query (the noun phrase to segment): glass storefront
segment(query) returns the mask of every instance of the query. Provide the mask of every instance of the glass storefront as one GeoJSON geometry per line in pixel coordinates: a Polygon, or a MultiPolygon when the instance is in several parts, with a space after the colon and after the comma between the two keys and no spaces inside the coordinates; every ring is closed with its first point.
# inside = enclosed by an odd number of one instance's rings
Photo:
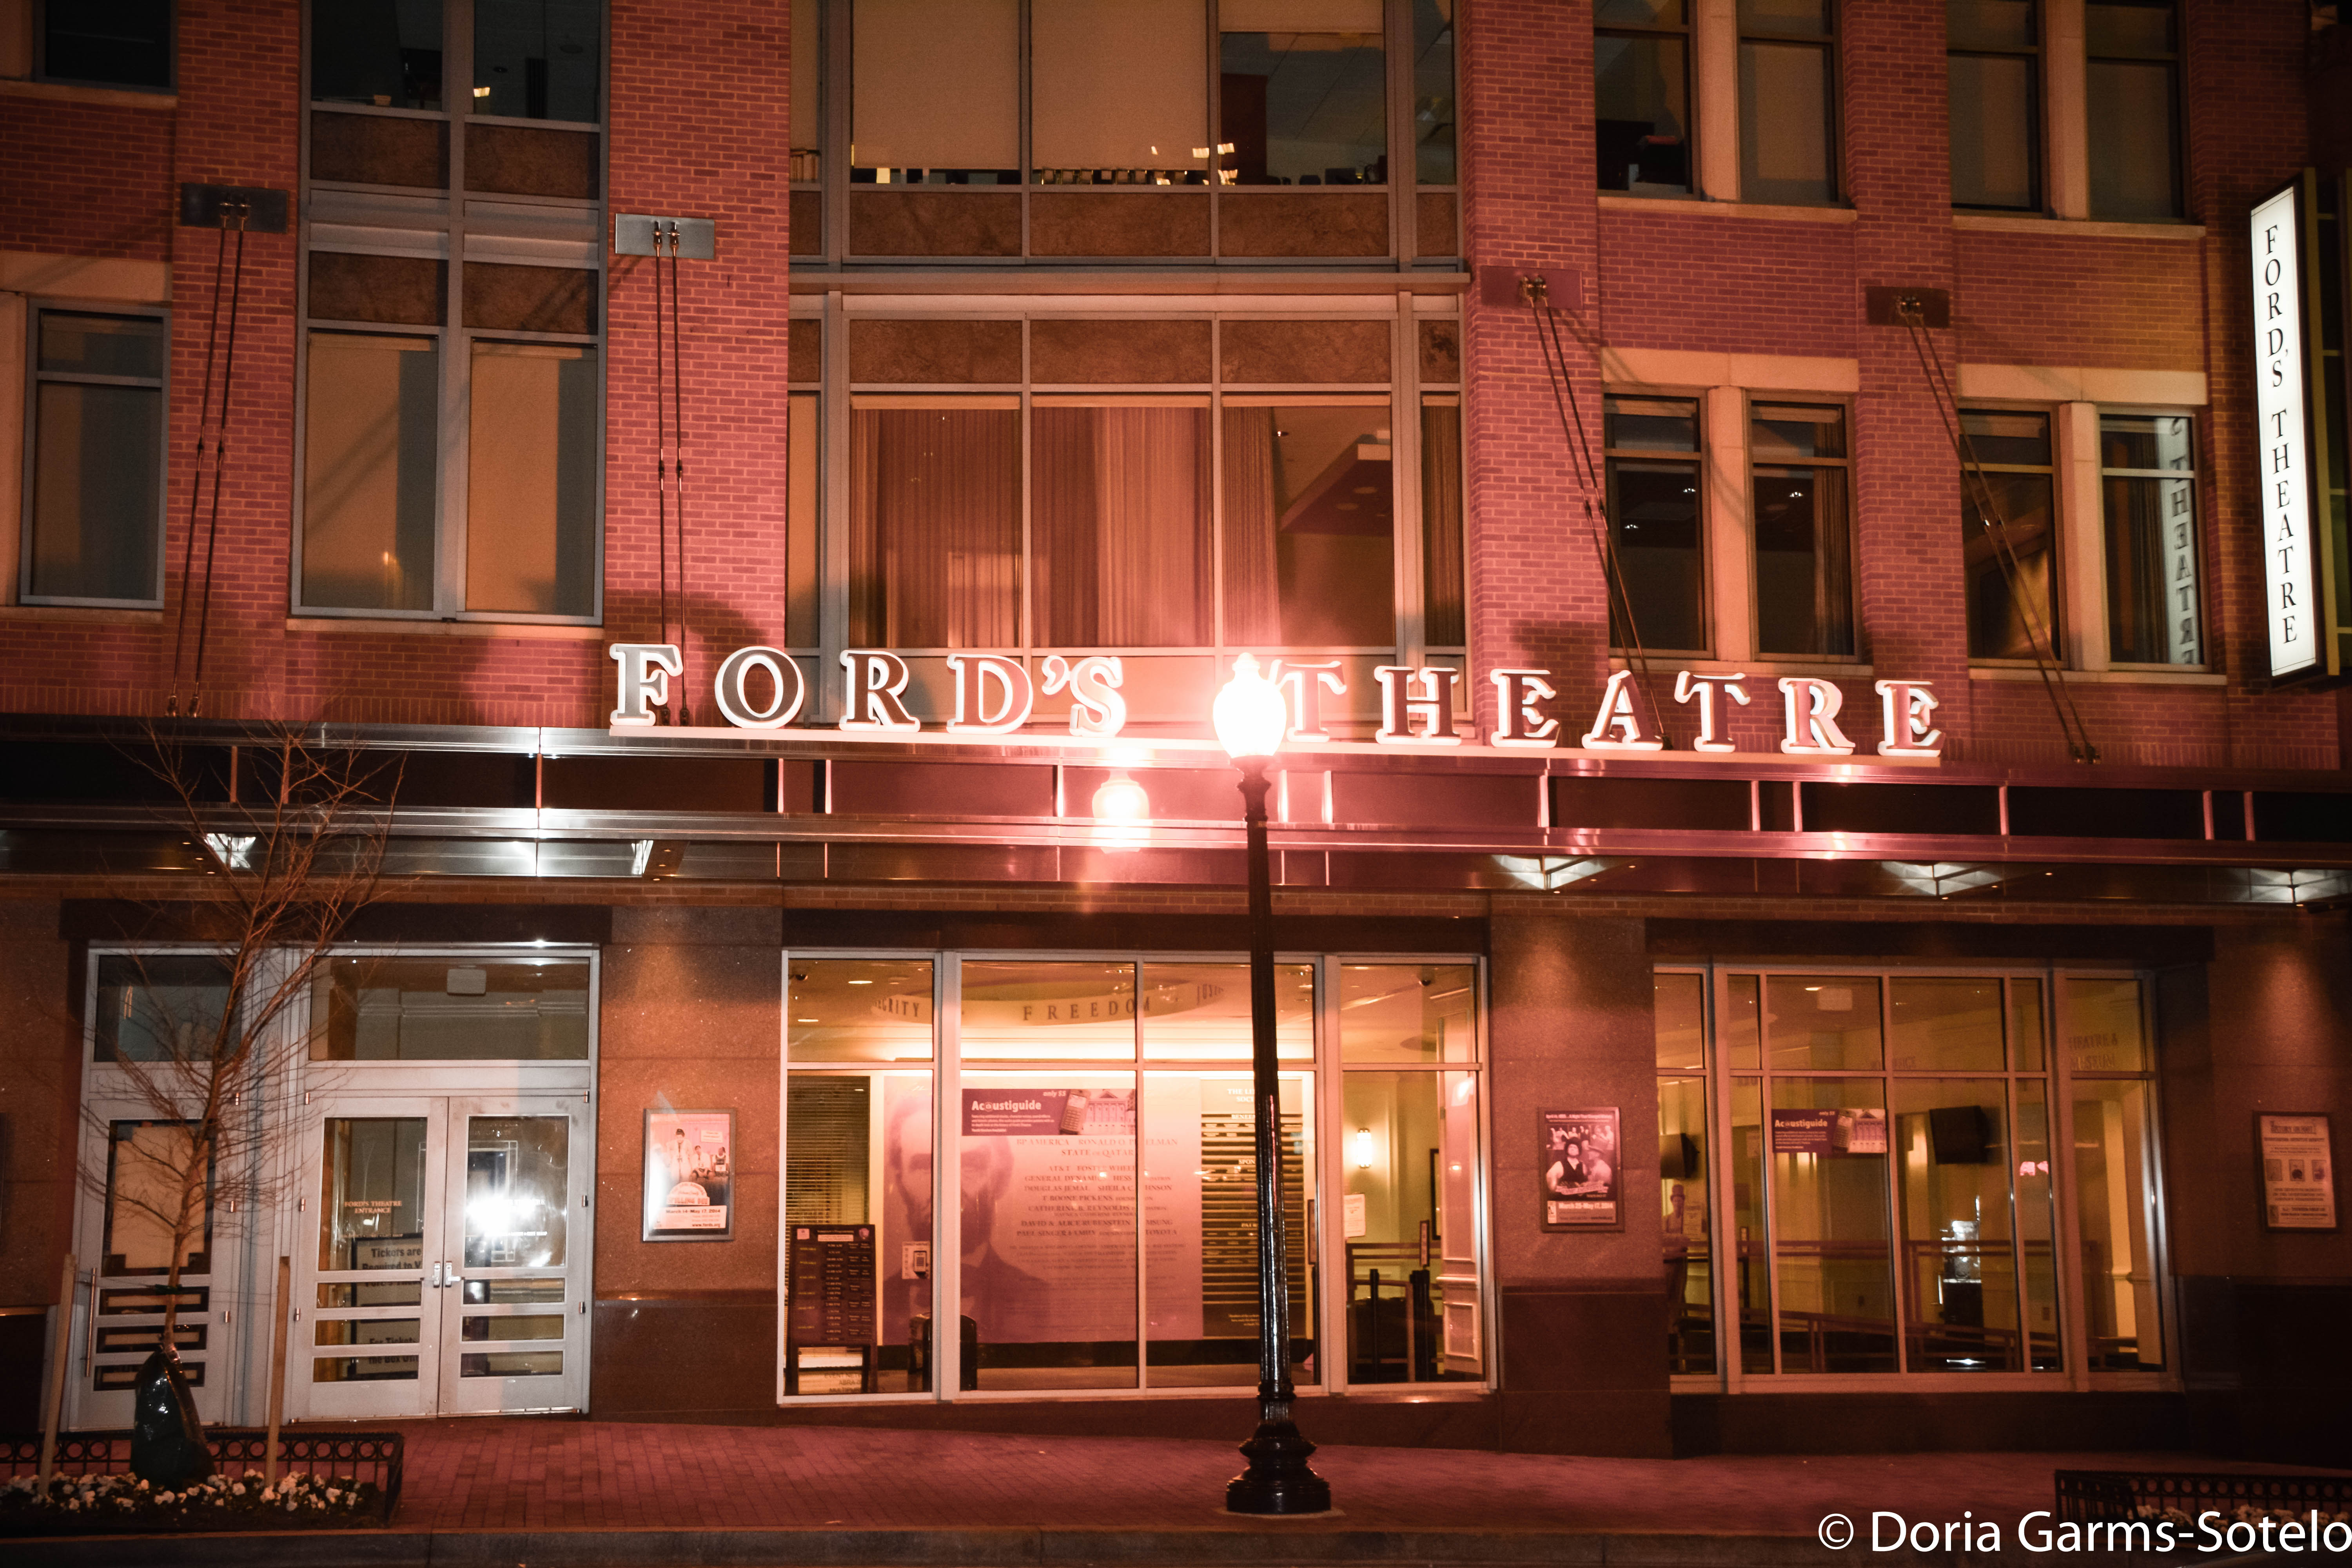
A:
{"type": "MultiPolygon", "coordinates": [[[[1026,1394],[1251,1387],[1257,1380],[1256,1177],[1248,966],[1238,961],[1118,954],[1045,958],[843,956],[788,954],[783,1395],[801,1396],[1026,1394]]],[[[1479,1236],[1482,1076],[1475,965],[1284,959],[1276,968],[1280,1162],[1294,1377],[1301,1386],[1485,1381],[1486,1335],[1479,1236]]]]}
{"type": "Polygon", "coordinates": [[[1670,1371],[1725,1383],[1841,1374],[2048,1374],[2161,1371],[2165,1364],[2158,1300],[2152,1089],[2142,982],[2137,976],[2012,971],[1973,973],[1740,971],[1662,968],[1655,976],[1662,1169],[1659,1206],[1668,1284],[1670,1371]]]}

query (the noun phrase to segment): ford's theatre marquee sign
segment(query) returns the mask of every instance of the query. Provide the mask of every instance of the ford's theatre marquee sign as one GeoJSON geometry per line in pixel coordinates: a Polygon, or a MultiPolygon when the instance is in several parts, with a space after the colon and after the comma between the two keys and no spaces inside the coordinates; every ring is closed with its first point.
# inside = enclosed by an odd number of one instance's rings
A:
{"type": "MultiPolygon", "coordinates": [[[[1040,686],[1022,660],[1001,654],[965,652],[944,658],[953,680],[954,713],[943,725],[944,738],[981,740],[1014,734],[1029,725],[1040,686]]],[[[718,667],[711,694],[720,714],[738,730],[775,731],[794,724],[807,706],[808,686],[796,662],[782,650],[756,646],[736,649],[718,667]]],[[[1454,689],[1463,672],[1446,666],[1378,667],[1381,722],[1372,739],[1384,746],[1461,747],[1465,738],[1455,727],[1454,689]]],[[[856,647],[838,656],[845,678],[845,700],[832,728],[843,739],[904,740],[923,729],[904,700],[911,672],[899,653],[856,647]]],[[[1122,660],[1115,656],[1049,656],[1040,665],[1044,695],[1070,695],[1069,731],[1081,741],[1108,742],[1119,734],[1127,721],[1122,660]]],[[[1515,668],[1490,670],[1488,746],[1526,751],[1569,744],[1567,723],[1545,708],[1562,698],[1548,669],[1515,668]]],[[[1784,718],[1780,752],[1800,758],[1850,757],[1858,748],[1841,725],[1843,690],[1827,678],[1787,677],[1775,680],[1784,718]]],[[[608,648],[618,668],[617,702],[609,718],[615,731],[651,728],[684,664],[675,644],[622,644],[608,648]]],[[[1932,723],[1938,702],[1926,681],[1878,679],[1880,758],[1918,761],[1940,758],[1944,733],[1932,723]]],[[[1573,742],[1587,751],[1634,754],[1661,752],[1666,746],[1628,670],[1619,670],[1605,680],[1590,727],[1573,742]]],[[[1270,659],[1265,677],[1284,689],[1289,707],[1288,742],[1332,742],[1324,726],[1323,699],[1348,691],[1338,660],[1290,661],[1270,659]]],[[[1671,696],[1697,716],[1696,753],[1724,755],[1736,750],[1723,733],[1730,709],[1757,700],[1745,674],[1702,673],[1677,671],[1671,696]]],[[[1245,653],[1236,660],[1237,671],[1254,671],[1255,659],[1245,653]]]]}

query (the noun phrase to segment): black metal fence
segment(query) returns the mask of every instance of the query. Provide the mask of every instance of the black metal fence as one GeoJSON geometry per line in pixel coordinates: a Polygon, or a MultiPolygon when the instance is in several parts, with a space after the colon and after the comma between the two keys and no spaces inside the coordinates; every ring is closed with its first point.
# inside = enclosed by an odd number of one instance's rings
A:
{"type": "Polygon", "coordinates": [[[2315,1510],[2324,1517],[2352,1515],[2352,1479],[2313,1475],[2225,1473],[2060,1470],[2054,1473],[2058,1520],[2071,1522],[2122,1521],[2176,1512],[2192,1521],[2210,1510],[2232,1519],[2242,1507],[2272,1513],[2282,1510],[2301,1518],[2315,1510]]]}
{"type": "MultiPolygon", "coordinates": [[[[281,1434],[277,1441],[281,1476],[307,1475],[323,1482],[343,1479],[374,1487],[374,1509],[350,1522],[388,1524],[398,1500],[403,1482],[404,1438],[399,1433],[312,1432],[281,1434]]],[[[57,1440],[55,1475],[68,1479],[127,1473],[129,1469],[132,1436],[128,1430],[60,1434],[57,1440]]],[[[264,1469],[270,1442],[265,1430],[220,1429],[205,1433],[206,1447],[217,1471],[233,1477],[264,1469]]],[[[39,1475],[42,1440],[37,1436],[0,1436],[0,1482],[39,1475]]]]}

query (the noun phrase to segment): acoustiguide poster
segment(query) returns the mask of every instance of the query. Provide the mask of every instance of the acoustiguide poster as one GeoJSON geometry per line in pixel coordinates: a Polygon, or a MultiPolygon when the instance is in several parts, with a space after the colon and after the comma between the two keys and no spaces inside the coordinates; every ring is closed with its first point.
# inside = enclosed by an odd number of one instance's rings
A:
{"type": "Polygon", "coordinates": [[[1620,1115],[1617,1107],[1539,1112],[1539,1163],[1544,1185],[1542,1224],[1544,1230],[1577,1230],[1622,1226],[1620,1115]]]}
{"type": "Polygon", "coordinates": [[[2265,1223],[2269,1229],[2334,1229],[2337,1226],[2336,1186],[2328,1116],[2323,1113],[2260,1113],[2258,1126],[2265,1223]]]}

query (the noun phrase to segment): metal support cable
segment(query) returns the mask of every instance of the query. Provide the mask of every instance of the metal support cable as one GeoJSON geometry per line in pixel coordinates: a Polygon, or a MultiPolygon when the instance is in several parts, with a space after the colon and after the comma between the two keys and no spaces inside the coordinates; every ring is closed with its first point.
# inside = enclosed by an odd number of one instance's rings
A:
{"type": "MultiPolygon", "coordinates": [[[[656,224],[653,266],[656,362],[653,379],[656,398],[656,468],[657,508],[658,591],[659,624],[656,641],[665,643],[670,640],[668,539],[668,442],[667,402],[661,392],[666,352],[665,336],[666,323],[662,305],[663,279],[659,250],[659,227],[656,224]]],[[[669,714],[668,703],[656,704],[656,721],[667,721],[669,714]]]]}
{"type": "Polygon", "coordinates": [[[219,427],[215,440],[213,485],[208,511],[204,576],[190,701],[189,717],[196,717],[201,705],[205,667],[208,646],[209,611],[215,574],[216,536],[231,408],[241,300],[242,259],[249,204],[239,204],[236,253],[232,266],[228,335],[223,368],[219,427]]]}
{"type": "MultiPolygon", "coordinates": [[[[211,533],[216,531],[220,467],[227,412],[226,387],[222,388],[222,430],[215,432],[213,426],[213,399],[224,298],[231,300],[230,358],[233,369],[236,301],[241,300],[242,249],[249,205],[224,202],[219,209],[220,231],[206,342],[196,446],[191,474],[190,502],[184,547],[181,600],[174,627],[173,663],[165,716],[178,717],[180,679],[185,660],[188,605],[194,589],[194,563],[198,516],[202,501],[205,449],[209,440],[214,457],[213,530],[208,531],[204,594],[207,615],[212,568],[211,533]],[[236,280],[231,292],[224,289],[223,279],[230,263],[229,220],[233,210],[236,218],[236,280]]],[[[200,696],[203,633],[199,630],[198,695],[192,696],[189,717],[194,717],[200,696]]]]}
{"type": "MultiPolygon", "coordinates": [[[[679,723],[688,721],[685,673],[688,634],[688,557],[686,544],[686,444],[682,382],[682,334],[678,320],[680,289],[678,224],[671,219],[667,236],[670,269],[669,302],[670,319],[671,428],[675,444],[672,474],[676,495],[678,595],[678,641],[681,667],[676,706],[679,723]]],[[[656,265],[658,269],[661,258],[657,249],[656,265]]]]}
{"type": "Polygon", "coordinates": [[[1916,301],[1906,298],[1898,303],[1897,315],[1907,330],[1914,351],[1961,468],[1964,493],[1973,486],[1975,503],[2014,602],[2024,612],[2037,674],[2053,707],[2072,759],[2095,764],[2099,755],[2067,686],[2048,619],[2032,595],[2013,546],[1998,496],[1981,465],[1959,415],[1957,397],[1936,345],[1926,331],[1924,314],[1916,301]]]}

